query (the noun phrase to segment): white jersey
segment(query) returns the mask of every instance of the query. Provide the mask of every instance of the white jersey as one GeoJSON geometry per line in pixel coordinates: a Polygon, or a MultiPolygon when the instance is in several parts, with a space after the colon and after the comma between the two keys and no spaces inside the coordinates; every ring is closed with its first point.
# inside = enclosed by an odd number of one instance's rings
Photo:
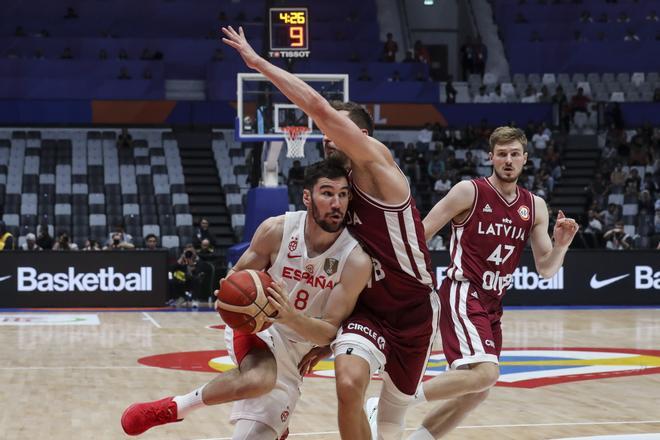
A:
{"type": "MultiPolygon", "coordinates": [[[[310,258],[304,239],[307,211],[286,212],[284,224],[282,240],[278,254],[273,264],[267,271],[273,279],[282,279],[286,284],[289,295],[290,303],[299,311],[310,317],[322,317],[331,290],[340,280],[342,271],[348,257],[358,243],[345,228],[335,242],[324,253],[310,258]]],[[[292,341],[302,342],[307,341],[295,332],[286,326],[275,323],[274,325],[281,334],[292,341]]]]}

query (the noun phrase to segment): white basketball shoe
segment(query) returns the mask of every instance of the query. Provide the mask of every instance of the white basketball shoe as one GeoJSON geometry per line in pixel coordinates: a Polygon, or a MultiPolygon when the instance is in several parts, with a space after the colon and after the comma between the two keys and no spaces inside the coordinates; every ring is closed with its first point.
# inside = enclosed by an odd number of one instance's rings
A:
{"type": "Polygon", "coordinates": [[[378,407],[379,397],[372,397],[367,400],[365,406],[365,410],[368,420],[370,427],[372,440],[378,440],[377,427],[377,423],[378,407]]]}

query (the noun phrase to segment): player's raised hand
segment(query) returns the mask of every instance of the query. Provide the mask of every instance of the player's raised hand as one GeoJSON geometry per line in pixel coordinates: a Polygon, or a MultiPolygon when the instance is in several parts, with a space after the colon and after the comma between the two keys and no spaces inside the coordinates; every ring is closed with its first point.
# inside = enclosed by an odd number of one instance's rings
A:
{"type": "Polygon", "coordinates": [[[565,217],[563,211],[559,210],[553,232],[553,236],[556,246],[568,246],[572,241],[579,228],[577,223],[574,219],[565,217]]]}
{"type": "Polygon", "coordinates": [[[271,305],[276,309],[278,315],[267,319],[271,322],[278,322],[286,325],[288,322],[296,317],[298,313],[292,306],[289,301],[288,294],[285,284],[282,280],[275,281],[266,289],[269,293],[268,300],[271,305]]]}
{"type": "Polygon", "coordinates": [[[253,49],[245,37],[243,28],[239,26],[239,31],[237,32],[230,26],[226,27],[222,27],[222,31],[226,37],[221,38],[224,43],[236,49],[248,67],[256,70],[257,63],[261,58],[253,49]]]}

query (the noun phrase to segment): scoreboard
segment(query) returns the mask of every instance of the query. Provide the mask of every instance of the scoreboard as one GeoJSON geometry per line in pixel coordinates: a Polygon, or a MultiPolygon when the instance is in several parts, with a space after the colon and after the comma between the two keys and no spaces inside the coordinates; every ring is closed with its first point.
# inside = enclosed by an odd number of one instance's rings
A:
{"type": "Polygon", "coordinates": [[[307,8],[270,8],[269,13],[269,31],[270,47],[269,56],[272,58],[305,58],[309,57],[309,17],[307,8]]]}

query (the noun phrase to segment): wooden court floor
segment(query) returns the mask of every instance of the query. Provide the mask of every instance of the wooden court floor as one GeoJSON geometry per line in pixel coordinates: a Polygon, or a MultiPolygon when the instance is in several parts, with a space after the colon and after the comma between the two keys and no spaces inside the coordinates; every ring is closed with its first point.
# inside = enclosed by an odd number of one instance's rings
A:
{"type": "MultiPolygon", "coordinates": [[[[122,411],[131,403],[187,392],[210,380],[214,374],[197,371],[208,367],[209,357],[170,356],[164,358],[172,366],[190,370],[154,367],[138,363],[138,359],[156,355],[224,349],[223,330],[207,327],[221,323],[214,312],[101,312],[97,311],[46,313],[0,311],[0,384],[0,439],[85,439],[100,440],[125,438],[119,422],[122,411]]],[[[504,347],[508,385],[496,387],[486,402],[473,413],[447,439],[550,439],[617,434],[626,435],[660,433],[660,308],[638,309],[507,309],[504,318],[504,347]]],[[[334,379],[312,377],[305,380],[302,398],[291,420],[291,439],[338,439],[334,379]]],[[[153,429],[140,437],[146,439],[180,440],[229,439],[232,430],[227,421],[230,404],[201,409],[182,422],[153,429]]],[[[410,430],[417,425],[432,405],[424,404],[409,410],[406,425],[410,430]]],[[[438,375],[443,366],[438,354],[431,369],[438,375]]],[[[377,394],[380,383],[374,380],[369,390],[370,395],[377,394]]]]}

